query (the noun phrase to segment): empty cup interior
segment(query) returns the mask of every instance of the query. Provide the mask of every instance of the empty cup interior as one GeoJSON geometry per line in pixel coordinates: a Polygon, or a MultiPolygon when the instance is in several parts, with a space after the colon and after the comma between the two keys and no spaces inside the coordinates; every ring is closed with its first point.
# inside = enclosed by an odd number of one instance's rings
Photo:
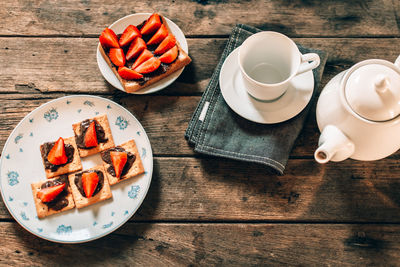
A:
{"type": "Polygon", "coordinates": [[[244,72],[252,79],[258,82],[266,84],[274,84],[282,82],[289,78],[297,69],[299,65],[299,53],[295,44],[288,38],[284,35],[266,32],[264,32],[248,38],[241,46],[239,60],[244,72]]]}

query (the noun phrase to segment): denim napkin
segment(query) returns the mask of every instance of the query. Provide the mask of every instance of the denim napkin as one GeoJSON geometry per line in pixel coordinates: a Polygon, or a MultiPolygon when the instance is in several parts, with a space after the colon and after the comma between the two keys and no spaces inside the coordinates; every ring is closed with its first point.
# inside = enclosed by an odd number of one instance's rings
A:
{"type": "Polygon", "coordinates": [[[236,48],[241,45],[246,38],[261,30],[247,25],[237,24],[234,28],[219,62],[203,95],[189,123],[185,136],[189,143],[193,145],[196,152],[244,161],[259,163],[270,167],[275,170],[280,174],[283,174],[292,147],[302,128],[313,99],[317,90],[327,58],[327,54],[322,51],[298,46],[301,53],[317,53],[321,59],[319,67],[313,70],[315,84],[313,98],[304,110],[292,119],[278,124],[261,124],[249,121],[241,117],[231,110],[224,100],[221,93],[219,85],[219,76],[222,65],[229,54],[236,48]]]}

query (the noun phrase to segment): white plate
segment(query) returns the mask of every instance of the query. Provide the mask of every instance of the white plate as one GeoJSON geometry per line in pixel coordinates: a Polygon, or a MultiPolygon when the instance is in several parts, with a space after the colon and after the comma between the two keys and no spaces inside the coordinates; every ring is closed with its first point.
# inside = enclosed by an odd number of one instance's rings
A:
{"type": "Polygon", "coordinates": [[[269,124],[282,122],[291,119],[303,110],[311,99],[314,87],[314,79],[312,71],[307,72],[297,76],[292,79],[291,84],[283,96],[273,102],[261,101],[255,99],[248,94],[243,83],[243,80],[238,63],[238,48],[236,48],[226,59],[221,69],[219,80],[221,91],[224,98],[229,107],[239,115],[247,119],[258,123],[269,124]]]}
{"type": "MultiPolygon", "coordinates": [[[[0,189],[3,200],[10,213],[19,224],[30,232],[40,237],[51,241],[63,243],[77,243],[90,241],[106,235],[117,229],[129,219],[137,210],[146,196],[152,178],[153,160],[150,143],[145,131],[139,122],[129,111],[112,101],[99,97],[84,95],[78,95],[59,98],[42,105],[30,113],[18,124],[9,137],[2,151],[0,162],[0,189]],[[75,209],[59,213],[39,220],[36,211],[30,184],[39,181],[46,180],[46,177],[39,148],[44,142],[56,140],[59,136],[66,137],[74,136],[71,124],[98,115],[107,114],[115,144],[117,145],[132,139],[135,140],[144,165],[145,173],[112,186],[113,199],[100,202],[80,210],[75,209]]],[[[97,154],[81,160],[85,169],[102,164],[101,155],[97,154]]]]}
{"type": "MultiPolygon", "coordinates": [[[[123,32],[127,26],[131,24],[136,26],[146,20],[151,16],[151,13],[139,13],[126,16],[116,21],[109,26],[117,35],[123,32]]],[[[100,45],[99,42],[97,49],[97,60],[98,66],[104,78],[112,85],[116,88],[120,90],[125,92],[122,85],[118,79],[101,54],[99,49],[100,45]]],[[[133,93],[134,94],[147,94],[155,92],[163,89],[169,85],[177,79],[180,75],[183,72],[184,68],[173,73],[167,77],[151,85],[133,93]]],[[[176,38],[183,50],[188,54],[188,47],[186,39],[181,29],[173,22],[164,16],[163,17],[167,22],[170,29],[176,38]]]]}

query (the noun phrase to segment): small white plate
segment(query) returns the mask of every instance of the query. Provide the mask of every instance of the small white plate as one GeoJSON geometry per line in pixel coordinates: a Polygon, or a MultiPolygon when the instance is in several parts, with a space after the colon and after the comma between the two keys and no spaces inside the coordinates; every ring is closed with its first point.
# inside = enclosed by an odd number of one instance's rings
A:
{"type": "Polygon", "coordinates": [[[307,72],[297,76],[292,79],[291,84],[285,94],[275,101],[270,102],[257,100],[248,94],[244,85],[242,75],[238,63],[238,48],[235,48],[226,59],[221,69],[219,81],[222,94],[226,102],[233,111],[244,118],[254,122],[265,124],[270,124],[282,122],[291,119],[302,111],[307,105],[311,99],[314,87],[314,79],[312,71],[307,72]]]}
{"type": "MultiPolygon", "coordinates": [[[[146,20],[151,16],[151,13],[136,13],[124,17],[116,21],[108,27],[111,29],[117,34],[119,34],[123,32],[127,26],[131,24],[136,26],[146,20]]],[[[101,54],[99,48],[100,44],[99,42],[97,49],[97,61],[99,69],[103,76],[111,85],[120,90],[125,92],[122,85],[118,79],[101,54]]],[[[175,81],[180,75],[183,72],[184,68],[173,73],[167,77],[151,85],[133,93],[134,94],[147,94],[151,93],[156,92],[163,89],[175,81]]],[[[167,22],[170,29],[176,38],[183,50],[188,54],[188,47],[186,39],[181,29],[173,22],[164,16],[163,17],[167,22]]]]}
{"type": "MultiPolygon", "coordinates": [[[[99,97],[84,95],[77,95],[59,98],[42,105],[31,112],[17,125],[7,140],[2,152],[0,162],[0,189],[3,201],[10,213],[21,226],[33,234],[50,241],[64,243],[78,243],[90,241],[106,235],[117,229],[127,221],[137,210],[146,196],[151,181],[153,168],[153,159],[150,143],[145,131],[139,122],[129,111],[112,101],[99,97]],[[59,136],[66,137],[74,136],[71,124],[102,114],[107,114],[115,144],[118,145],[132,139],[135,140],[144,165],[145,173],[129,179],[111,187],[113,197],[109,200],[103,201],[79,210],[75,209],[52,215],[42,219],[38,220],[30,183],[46,180],[46,177],[39,148],[44,142],[56,140],[59,136]]],[[[102,164],[101,156],[97,154],[82,159],[83,169],[102,164]]]]}

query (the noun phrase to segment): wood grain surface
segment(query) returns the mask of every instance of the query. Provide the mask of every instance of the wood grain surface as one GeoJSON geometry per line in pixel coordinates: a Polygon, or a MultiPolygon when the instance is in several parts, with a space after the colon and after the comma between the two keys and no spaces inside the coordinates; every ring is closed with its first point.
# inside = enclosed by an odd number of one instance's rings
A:
{"type": "Polygon", "coordinates": [[[203,224],[193,223],[188,224],[164,223],[127,223],[118,230],[106,237],[89,243],[73,245],[55,244],[35,237],[22,230],[20,226],[14,223],[2,223],[0,234],[4,243],[1,252],[0,264],[18,266],[22,265],[47,266],[61,265],[70,266],[189,266],[285,266],[289,265],[310,266],[345,266],[349,265],[364,266],[392,266],[400,261],[399,249],[400,225],[363,225],[355,224],[349,225],[327,224],[228,224],[224,223],[212,224],[207,223],[203,224]]]}
{"type": "Polygon", "coordinates": [[[395,266],[400,263],[400,181],[399,152],[383,160],[368,162],[351,160],[323,165],[317,164],[312,157],[320,135],[315,118],[315,99],[303,129],[294,146],[284,175],[279,177],[263,166],[197,154],[183,137],[189,121],[206,87],[224,48],[233,26],[237,23],[244,23],[266,30],[278,31],[287,35],[301,45],[326,51],[329,55],[317,97],[325,84],[335,75],[363,59],[378,58],[393,62],[400,53],[400,1],[388,0],[323,1],[319,0],[251,0],[229,1],[225,0],[117,1],[83,0],[60,1],[38,0],[3,0],[0,5],[0,151],[17,123],[36,107],[52,99],[71,94],[90,94],[108,98],[124,106],[136,116],[147,132],[155,155],[153,180],[145,201],[130,221],[108,236],[86,244],[70,245],[56,244],[35,237],[18,225],[0,200],[0,265],[27,266],[101,265],[110,266],[226,266],[287,265],[318,266],[366,265],[395,266]],[[128,95],[114,88],[105,81],[97,67],[96,50],[100,32],[117,19],[133,13],[157,11],[174,21],[186,35],[192,62],[171,86],[153,95],[128,95]]]}
{"type": "MultiPolygon", "coordinates": [[[[305,222],[333,222],[337,223],[366,222],[400,223],[400,183],[398,179],[400,172],[397,159],[386,159],[372,163],[368,163],[351,160],[340,163],[321,165],[310,159],[300,159],[290,160],[284,177],[273,175],[263,166],[224,159],[180,157],[155,157],[152,183],[145,200],[133,218],[133,221],[249,221],[271,222],[276,221],[305,222]]],[[[0,219],[11,219],[3,203],[0,203],[0,219]]]]}
{"type": "MultiPolygon", "coordinates": [[[[192,115],[201,97],[199,96],[173,96],[157,95],[127,96],[126,94],[119,93],[112,95],[100,95],[109,98],[121,104],[134,114],[139,120],[145,129],[150,139],[153,151],[156,156],[192,156],[197,155],[188,143],[183,136],[192,115]],[[174,136],[179,138],[170,138],[174,136]]],[[[17,124],[22,119],[32,110],[40,105],[46,103],[51,99],[66,95],[62,93],[40,94],[21,93],[19,94],[0,94],[0,101],[3,103],[0,106],[0,146],[3,146],[12,130],[17,124]]],[[[315,117],[315,102],[309,114],[302,131],[297,139],[290,155],[291,159],[300,157],[307,158],[313,157],[313,154],[318,145],[319,132],[315,117]]],[[[398,157],[400,152],[397,152],[393,157],[398,157]]]]}
{"type": "MultiPolygon", "coordinates": [[[[79,93],[114,94],[121,91],[114,88],[105,81],[98,69],[96,58],[96,51],[98,43],[98,38],[54,38],[0,37],[0,62],[7,63],[2,66],[0,81],[0,93],[41,93],[46,94],[55,92],[64,93],[79,93]]],[[[379,58],[388,60],[393,62],[399,54],[399,38],[293,38],[298,44],[324,50],[329,56],[322,82],[322,86],[339,72],[347,69],[359,61],[372,58],[379,58]]],[[[191,64],[185,68],[183,75],[172,85],[159,93],[165,95],[198,95],[203,92],[225,46],[227,39],[223,38],[188,38],[189,53],[193,60],[191,64]]]]}
{"type": "Polygon", "coordinates": [[[174,21],[188,35],[228,35],[235,23],[244,23],[261,28],[268,28],[272,30],[295,36],[392,36],[400,36],[397,13],[392,0],[357,0],[353,1],[291,0],[266,1],[248,0],[237,1],[213,0],[136,1],[122,0],[115,2],[105,2],[101,0],[74,0],[61,3],[54,1],[45,0],[37,1],[22,1],[4,0],[0,12],[2,20],[0,27],[0,35],[30,35],[97,36],[102,29],[123,16],[134,13],[157,11],[174,21]]]}

